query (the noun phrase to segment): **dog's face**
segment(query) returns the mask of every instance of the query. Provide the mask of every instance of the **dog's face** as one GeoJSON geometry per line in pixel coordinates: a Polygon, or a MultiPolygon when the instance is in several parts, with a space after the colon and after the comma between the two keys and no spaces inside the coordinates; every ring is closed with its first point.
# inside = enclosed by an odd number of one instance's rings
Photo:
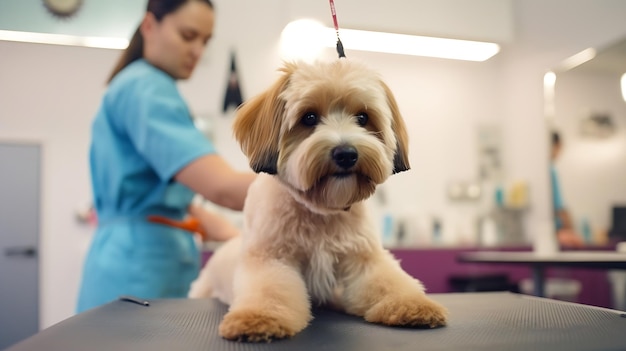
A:
{"type": "Polygon", "coordinates": [[[361,64],[343,58],[329,63],[288,63],[282,68],[283,75],[271,88],[247,102],[239,110],[234,125],[235,136],[249,160],[254,171],[275,174],[300,199],[316,208],[326,210],[342,210],[372,195],[377,185],[385,181],[391,174],[409,169],[406,129],[391,91],[375,73],[361,64]]]}

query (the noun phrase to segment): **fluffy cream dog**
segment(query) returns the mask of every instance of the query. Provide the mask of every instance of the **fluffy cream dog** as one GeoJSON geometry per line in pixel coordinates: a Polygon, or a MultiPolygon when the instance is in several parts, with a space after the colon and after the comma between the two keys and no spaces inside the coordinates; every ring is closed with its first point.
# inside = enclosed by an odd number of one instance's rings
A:
{"type": "Polygon", "coordinates": [[[428,298],[421,283],[404,272],[389,252],[383,249],[376,226],[367,212],[364,202],[391,174],[409,169],[406,130],[393,95],[377,74],[361,64],[345,59],[327,63],[289,63],[284,66],[282,77],[267,91],[247,102],[239,109],[234,125],[235,136],[255,171],[261,173],[249,189],[244,210],[244,229],[242,235],[226,243],[215,253],[192,286],[190,298],[216,297],[231,307],[219,327],[220,336],[235,340],[261,341],[292,336],[305,328],[311,319],[310,304],[326,304],[375,323],[434,327],[446,325],[446,309],[428,298]]]}

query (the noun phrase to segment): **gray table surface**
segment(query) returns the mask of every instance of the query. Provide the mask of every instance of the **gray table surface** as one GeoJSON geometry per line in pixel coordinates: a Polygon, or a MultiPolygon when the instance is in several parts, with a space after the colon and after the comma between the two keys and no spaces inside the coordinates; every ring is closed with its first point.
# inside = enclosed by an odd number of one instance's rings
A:
{"type": "Polygon", "coordinates": [[[314,310],[315,318],[305,330],[291,339],[258,344],[227,341],[217,335],[217,326],[228,308],[214,300],[201,300],[171,299],[151,300],[147,307],[124,301],[117,301],[70,318],[45,330],[11,347],[8,351],[132,350],[136,351],[187,350],[235,351],[254,350],[340,350],[344,351],[381,350],[403,351],[408,350],[557,350],[577,351],[590,350],[626,350],[626,315],[617,311],[509,293],[470,293],[436,294],[430,295],[450,310],[449,326],[436,329],[424,329],[389,327],[367,323],[360,318],[324,309],[314,310]]]}
{"type": "Polygon", "coordinates": [[[461,262],[486,263],[502,263],[517,264],[536,265],[565,266],[587,268],[610,269],[626,269],[626,253],[620,252],[590,251],[577,251],[557,252],[553,254],[537,254],[533,252],[513,252],[491,251],[483,251],[481,252],[469,252],[460,254],[457,259],[461,262]]]}

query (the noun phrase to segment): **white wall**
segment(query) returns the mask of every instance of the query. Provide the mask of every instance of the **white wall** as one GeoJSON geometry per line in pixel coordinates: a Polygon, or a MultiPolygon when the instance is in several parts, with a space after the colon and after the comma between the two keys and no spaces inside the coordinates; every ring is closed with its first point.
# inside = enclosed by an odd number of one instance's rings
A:
{"type": "MultiPolygon", "coordinates": [[[[549,217],[547,165],[547,145],[543,115],[542,84],[543,74],[560,60],[586,47],[605,42],[626,33],[626,24],[620,15],[626,12],[626,1],[517,0],[512,2],[514,25],[511,41],[504,40],[503,52],[486,63],[473,63],[378,54],[348,53],[349,57],[365,60],[382,74],[395,93],[410,130],[412,171],[393,176],[385,187],[390,202],[395,209],[430,215],[446,215],[462,209],[446,201],[444,185],[450,180],[476,177],[474,134],[474,123],[495,121],[503,126],[506,169],[511,178],[527,179],[531,188],[530,226],[538,219],[549,217]]],[[[90,201],[87,155],[91,120],[105,86],[104,82],[119,52],[107,50],[0,42],[0,136],[39,138],[45,142],[43,176],[41,294],[41,326],[46,327],[73,314],[82,262],[92,231],[75,222],[75,209],[90,201]]],[[[229,65],[229,51],[235,47],[245,98],[257,93],[274,81],[280,60],[277,53],[279,33],[291,17],[297,3],[278,0],[239,2],[219,1],[216,35],[193,79],[180,87],[197,115],[211,117],[215,124],[218,149],[238,167],[245,168],[247,164],[230,136],[230,116],[222,116],[220,111],[229,65]]],[[[460,10],[452,6],[449,12],[457,16],[442,17],[438,23],[457,19],[460,10]]]]}

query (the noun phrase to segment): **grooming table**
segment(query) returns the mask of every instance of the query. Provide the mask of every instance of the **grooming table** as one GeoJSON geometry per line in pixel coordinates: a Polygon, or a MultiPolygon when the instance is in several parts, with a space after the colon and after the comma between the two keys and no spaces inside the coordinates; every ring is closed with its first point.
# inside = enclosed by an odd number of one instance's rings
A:
{"type": "Polygon", "coordinates": [[[541,297],[545,297],[545,270],[550,266],[573,267],[596,269],[615,269],[626,270],[626,253],[618,252],[581,251],[565,252],[556,252],[552,254],[537,254],[534,252],[509,252],[486,251],[482,252],[470,252],[460,254],[457,258],[458,261],[464,263],[471,263],[494,264],[498,265],[507,264],[518,264],[530,266],[532,270],[534,289],[534,295],[541,297]]]}
{"type": "Polygon", "coordinates": [[[530,350],[571,351],[594,350],[626,350],[626,314],[618,311],[503,292],[491,293],[431,294],[433,298],[447,307],[450,312],[449,326],[437,329],[424,329],[389,327],[367,323],[359,318],[324,309],[314,310],[315,318],[304,331],[289,339],[257,344],[227,341],[217,335],[218,323],[227,310],[226,306],[214,300],[158,299],[149,301],[149,306],[123,301],[117,301],[72,317],[40,332],[8,349],[7,351],[34,351],[113,350],[154,351],[167,350],[240,351],[283,350],[304,351],[311,350],[372,351],[391,350],[395,351],[414,350],[490,350],[499,351],[530,350]]]}

